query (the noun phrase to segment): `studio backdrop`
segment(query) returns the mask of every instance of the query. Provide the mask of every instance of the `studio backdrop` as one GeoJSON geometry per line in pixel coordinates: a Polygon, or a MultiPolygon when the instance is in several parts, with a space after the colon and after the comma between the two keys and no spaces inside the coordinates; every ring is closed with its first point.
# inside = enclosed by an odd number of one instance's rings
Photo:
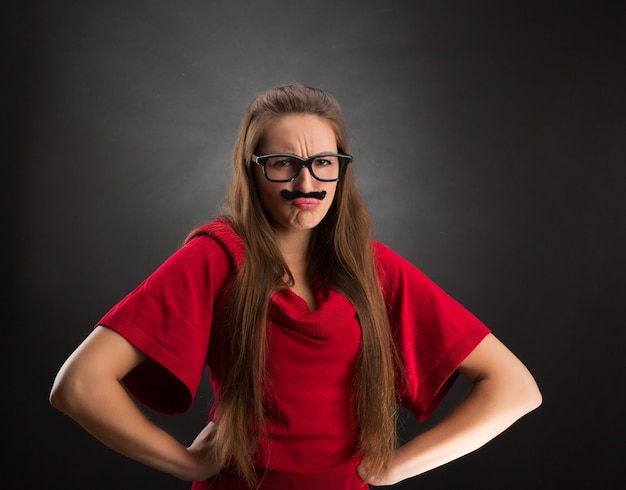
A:
{"type": "MultiPolygon", "coordinates": [[[[12,7],[5,16],[5,146],[6,290],[9,314],[4,329],[4,489],[188,489],[189,485],[112,452],[48,404],[48,393],[60,365],[109,308],[180,246],[188,231],[218,215],[230,173],[230,154],[242,114],[256,93],[292,80],[327,90],[340,101],[349,127],[355,175],[373,219],[375,237],[406,257],[484,322],[530,367],[544,395],[544,404],[479,451],[394,487],[400,489],[452,488],[507,489],[617,488],[623,486],[624,346],[626,166],[626,11],[620,2],[376,1],[124,1],[88,2],[31,0],[12,7]]],[[[190,412],[169,419],[147,411],[151,418],[189,444],[204,422],[213,394],[204,378],[190,412]]],[[[402,411],[401,438],[411,437],[438,421],[469,387],[460,380],[431,420],[420,425],[402,411]]]]}

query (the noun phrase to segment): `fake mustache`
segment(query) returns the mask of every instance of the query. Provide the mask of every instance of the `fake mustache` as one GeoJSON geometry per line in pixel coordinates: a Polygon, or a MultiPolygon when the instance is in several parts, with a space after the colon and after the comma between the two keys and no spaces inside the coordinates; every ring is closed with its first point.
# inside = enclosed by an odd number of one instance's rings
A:
{"type": "Polygon", "coordinates": [[[304,193],[300,191],[290,191],[285,189],[280,192],[281,196],[287,200],[293,200],[297,198],[314,198],[319,200],[323,200],[327,194],[326,191],[314,192],[304,193]]]}

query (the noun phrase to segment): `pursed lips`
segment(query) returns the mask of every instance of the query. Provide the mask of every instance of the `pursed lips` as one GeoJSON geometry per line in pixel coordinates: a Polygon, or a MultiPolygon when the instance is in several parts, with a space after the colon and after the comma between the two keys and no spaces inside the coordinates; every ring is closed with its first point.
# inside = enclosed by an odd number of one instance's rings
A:
{"type": "Polygon", "coordinates": [[[300,209],[304,210],[308,210],[313,209],[319,205],[321,201],[315,198],[297,198],[290,201],[294,206],[300,209]]]}

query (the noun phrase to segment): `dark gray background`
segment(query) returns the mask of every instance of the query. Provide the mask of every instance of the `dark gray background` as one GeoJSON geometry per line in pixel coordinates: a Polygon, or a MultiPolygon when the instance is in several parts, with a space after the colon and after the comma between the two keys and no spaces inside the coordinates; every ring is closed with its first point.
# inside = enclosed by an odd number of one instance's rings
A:
{"type": "MultiPolygon", "coordinates": [[[[7,303],[3,348],[3,488],[186,489],[189,485],[116,455],[48,405],[47,396],[57,369],[102,314],[173,252],[190,229],[216,215],[228,174],[231,147],[244,109],[257,92],[293,80],[323,88],[340,99],[351,131],[354,169],[374,220],[376,237],[406,256],[490,326],[532,369],[544,394],[544,405],[476,453],[395,487],[503,489],[620,488],[623,484],[624,345],[625,255],[626,16],[623,2],[393,1],[147,1],[60,1],[23,1],[3,10],[3,215],[6,221],[4,298],[7,303]]],[[[188,443],[201,425],[211,396],[205,383],[191,412],[175,418],[152,417],[188,443]]],[[[458,384],[432,421],[419,427],[408,419],[401,431],[406,438],[437,420],[468,387],[458,384]]]]}

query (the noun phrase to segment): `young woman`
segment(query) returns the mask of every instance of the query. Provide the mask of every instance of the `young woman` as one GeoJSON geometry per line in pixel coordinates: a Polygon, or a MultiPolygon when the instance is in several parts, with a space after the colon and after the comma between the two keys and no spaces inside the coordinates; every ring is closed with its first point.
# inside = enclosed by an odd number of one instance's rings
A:
{"type": "Polygon", "coordinates": [[[356,188],[341,109],[331,94],[295,83],[274,88],[257,96],[244,116],[233,153],[233,172],[224,215],[190,233],[182,247],[106,314],[59,370],[50,393],[50,401],[110,448],[147,465],[193,483],[193,489],[359,489],[365,484],[388,485],[418,475],[479,448],[542,403],[537,384],[524,365],[486,326],[406,260],[372,238],[368,214],[356,188]],[[216,397],[207,424],[188,447],[150,422],[137,407],[136,400],[161,413],[180,413],[190,407],[206,365],[216,397]],[[404,405],[421,421],[429,417],[459,373],[474,384],[468,396],[438,424],[398,448],[396,442],[396,408],[404,405]]]}

